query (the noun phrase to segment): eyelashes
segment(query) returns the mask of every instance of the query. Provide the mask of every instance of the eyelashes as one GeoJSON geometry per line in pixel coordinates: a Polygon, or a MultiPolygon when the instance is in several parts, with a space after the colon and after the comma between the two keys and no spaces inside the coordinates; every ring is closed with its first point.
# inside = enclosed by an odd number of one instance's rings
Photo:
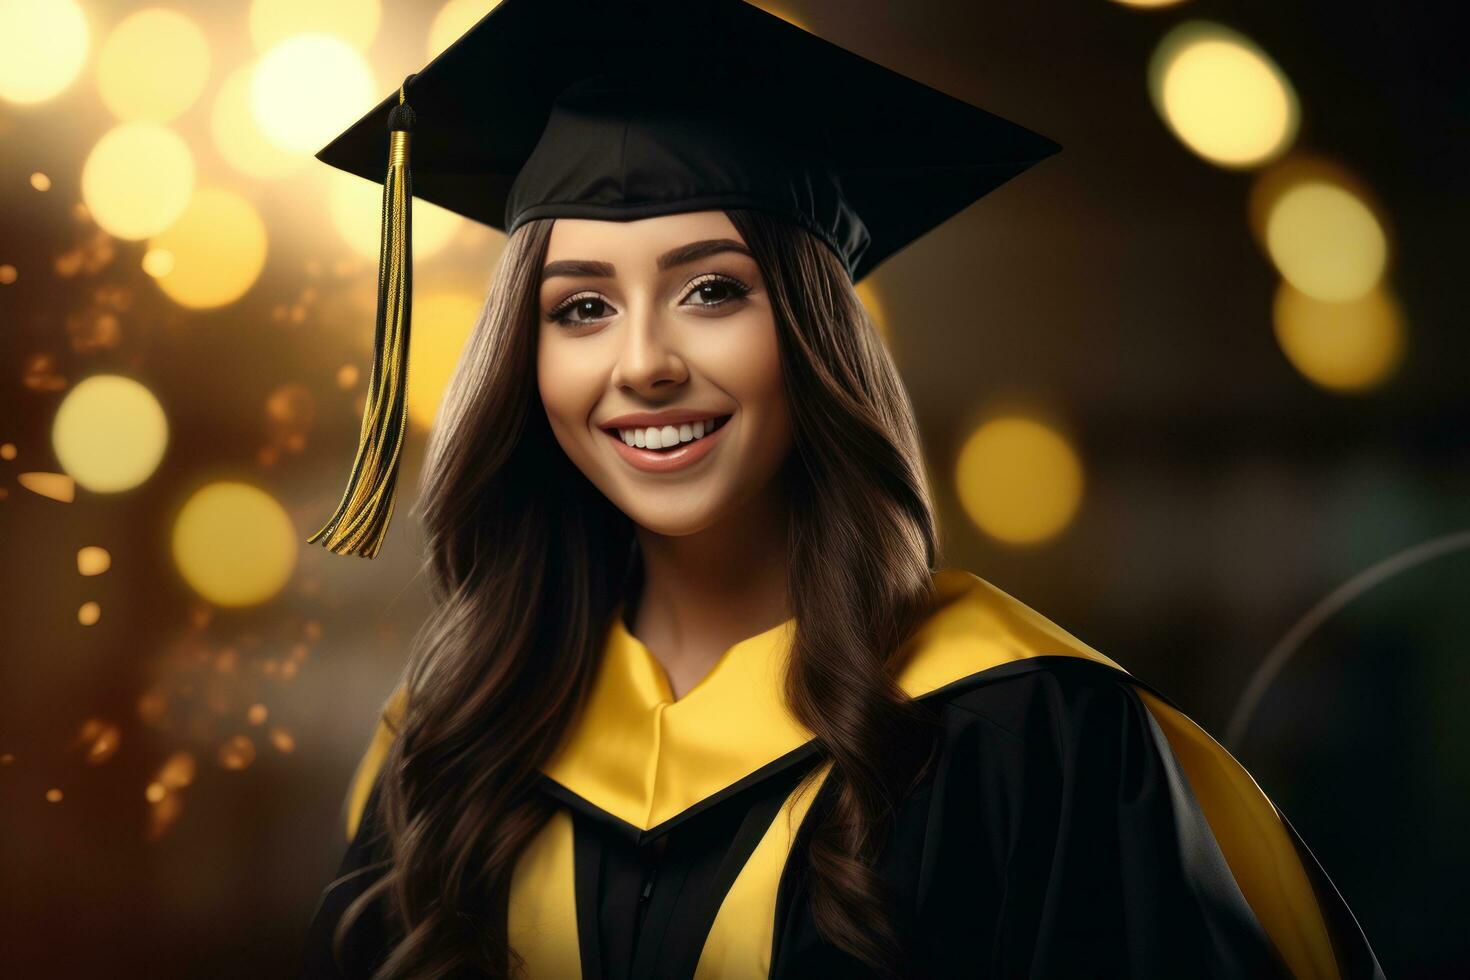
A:
{"type": "MultiPolygon", "coordinates": [[[[705,309],[715,309],[743,299],[753,291],[750,287],[735,277],[720,273],[709,273],[691,281],[683,299],[687,300],[696,293],[702,293],[708,298],[707,290],[724,291],[727,295],[705,302],[698,302],[692,305],[705,309]]],[[[592,306],[594,310],[609,308],[609,304],[595,292],[585,291],[572,295],[545,316],[547,321],[566,327],[594,323],[606,316],[605,311],[601,316],[591,315],[584,320],[571,316],[580,307],[592,306]]],[[[592,314],[593,310],[583,310],[579,311],[592,314]]]]}

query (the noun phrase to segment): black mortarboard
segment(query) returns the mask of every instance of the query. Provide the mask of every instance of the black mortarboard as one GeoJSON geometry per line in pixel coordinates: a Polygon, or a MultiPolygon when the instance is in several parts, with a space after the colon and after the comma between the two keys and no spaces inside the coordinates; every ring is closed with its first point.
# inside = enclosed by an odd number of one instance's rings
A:
{"type": "Polygon", "coordinates": [[[741,0],[504,0],[391,96],[317,153],[318,160],[385,185],[374,366],[360,442],[347,492],[332,519],[311,538],[336,552],[375,556],[391,515],[404,424],[411,282],[409,201],[415,196],[509,233],[531,218],[566,217],[625,220],[696,210],[755,208],[790,217],[832,248],[856,282],[885,258],[1061,147],[1056,142],[858,56],[741,0]]]}

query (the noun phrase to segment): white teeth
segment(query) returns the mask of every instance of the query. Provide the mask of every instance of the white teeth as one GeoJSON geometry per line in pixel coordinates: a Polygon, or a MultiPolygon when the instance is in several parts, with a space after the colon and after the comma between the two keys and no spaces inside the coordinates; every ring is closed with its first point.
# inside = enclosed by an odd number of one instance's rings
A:
{"type": "Polygon", "coordinates": [[[642,448],[657,449],[670,448],[680,443],[693,441],[702,438],[715,429],[715,418],[676,425],[668,425],[660,427],[630,428],[617,428],[618,435],[627,445],[642,448]]]}

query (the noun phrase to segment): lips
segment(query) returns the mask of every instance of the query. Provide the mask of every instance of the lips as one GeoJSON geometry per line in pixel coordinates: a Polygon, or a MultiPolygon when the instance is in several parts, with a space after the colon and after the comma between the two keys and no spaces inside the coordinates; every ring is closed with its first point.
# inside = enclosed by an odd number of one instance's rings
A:
{"type": "Polygon", "coordinates": [[[666,473],[684,469],[692,465],[709,454],[723,438],[728,422],[733,416],[726,415],[715,417],[715,427],[702,437],[688,442],[682,442],[670,449],[650,449],[627,445],[616,428],[601,430],[612,442],[615,450],[625,461],[640,471],[652,473],[666,473]]]}

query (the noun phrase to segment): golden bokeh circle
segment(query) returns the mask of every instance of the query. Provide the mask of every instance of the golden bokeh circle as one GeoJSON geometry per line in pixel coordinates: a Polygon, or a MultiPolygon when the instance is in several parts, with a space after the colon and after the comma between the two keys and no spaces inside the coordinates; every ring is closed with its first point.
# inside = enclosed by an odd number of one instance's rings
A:
{"type": "Polygon", "coordinates": [[[1273,327],[1277,341],[1290,363],[1306,378],[1323,388],[1342,393],[1360,393],[1379,387],[1396,372],[1405,357],[1407,331],[1402,310],[1397,302],[1380,287],[1362,296],[1343,302],[1322,301],[1296,290],[1288,281],[1280,282],[1273,305],[1273,327]]]}
{"type": "Polygon", "coordinates": [[[250,110],[262,134],[275,145],[290,152],[314,154],[375,104],[373,75],[361,51],[341,38],[330,34],[299,34],[277,43],[261,56],[252,74],[250,86],[250,110]]]}
{"type": "Polygon", "coordinates": [[[148,8],[128,15],[114,28],[99,49],[96,75],[103,104],[120,120],[167,122],[179,117],[198,99],[208,78],[211,58],[208,43],[203,31],[187,16],[172,9],[148,8]]]}
{"type": "Polygon", "coordinates": [[[105,573],[111,566],[111,556],[107,549],[97,546],[84,546],[78,550],[76,558],[79,575],[87,576],[93,576],[105,573]]]}
{"type": "Polygon", "coordinates": [[[285,586],[294,569],[298,553],[297,532],[283,507],[270,494],[250,484],[223,480],[203,487],[188,499],[174,521],[171,544],[174,561],[186,583],[203,598],[217,605],[235,607],[255,605],[271,599],[285,586]]]}
{"type": "Polygon", "coordinates": [[[122,123],[104,134],[87,157],[82,169],[81,188],[83,201],[97,225],[116,238],[139,241],[157,234],[173,223],[184,212],[194,189],[195,167],[193,156],[184,140],[166,126],[151,122],[122,123]]]}
{"type": "Polygon", "coordinates": [[[141,261],[141,266],[144,272],[152,278],[160,278],[169,274],[174,267],[175,261],[174,255],[166,249],[151,247],[144,255],[141,261]]]}
{"type": "Polygon", "coordinates": [[[1156,109],[1175,136],[1201,158],[1226,168],[1256,167],[1283,154],[1294,141],[1300,125],[1299,99],[1284,72],[1260,47],[1243,34],[1212,22],[1189,21],[1173,29],[1160,40],[1150,61],[1147,86],[1156,109]]]}
{"type": "Polygon", "coordinates": [[[168,440],[168,425],[164,410],[152,392],[138,381],[119,375],[100,374],[89,377],[75,385],[60,404],[52,426],[52,447],[65,473],[81,486],[95,493],[121,492],[138,486],[151,476],[162,459],[168,440]]]}
{"type": "Polygon", "coordinates": [[[980,425],[967,439],[959,454],[955,471],[957,493],[965,513],[980,530],[1003,543],[1028,546],[1052,538],[1069,524],[1080,505],[1084,487],[1083,469],[1079,457],[1068,441],[1051,427],[1035,419],[1012,415],[994,418],[980,425]]]}
{"type": "Polygon", "coordinates": [[[1301,292],[1323,301],[1345,301],[1361,297],[1374,288],[1384,275],[1388,256],[1387,237],[1376,215],[1366,203],[1347,188],[1331,182],[1308,179],[1279,194],[1265,220],[1265,245],[1279,273],[1301,292]]]}
{"type": "Polygon", "coordinates": [[[90,31],[81,7],[72,0],[0,0],[0,99],[26,105],[44,102],[58,95],[71,85],[84,66],[90,45],[90,31]]]}
{"type": "Polygon", "coordinates": [[[236,301],[256,283],[264,267],[267,253],[267,233],[265,223],[252,203],[232,192],[217,187],[198,190],[180,219],[149,243],[152,250],[162,250],[173,256],[169,270],[155,279],[165,294],[182,306],[194,309],[216,308],[236,301]]]}

